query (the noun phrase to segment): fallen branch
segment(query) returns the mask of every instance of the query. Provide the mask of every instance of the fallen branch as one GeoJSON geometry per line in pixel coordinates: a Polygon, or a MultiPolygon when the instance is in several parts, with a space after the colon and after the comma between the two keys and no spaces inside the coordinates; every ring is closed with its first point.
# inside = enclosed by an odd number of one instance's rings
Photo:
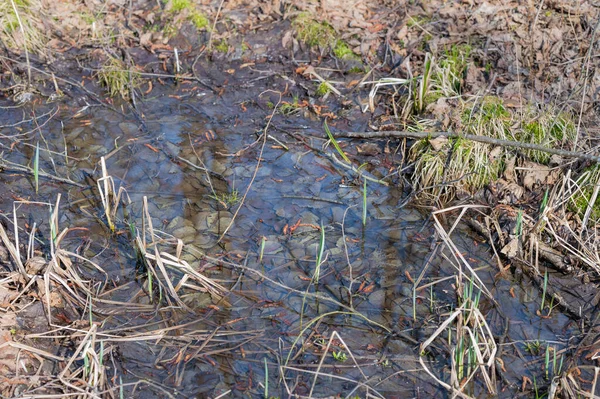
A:
{"type": "Polygon", "coordinates": [[[571,151],[550,148],[530,143],[525,143],[482,136],[467,134],[461,134],[453,132],[423,132],[401,131],[378,131],[376,132],[339,132],[333,135],[336,137],[359,138],[367,139],[374,138],[382,138],[399,137],[421,139],[427,138],[431,139],[439,137],[456,138],[461,138],[494,145],[540,151],[551,154],[559,155],[564,157],[573,158],[585,159],[593,162],[600,163],[600,156],[571,151]]]}

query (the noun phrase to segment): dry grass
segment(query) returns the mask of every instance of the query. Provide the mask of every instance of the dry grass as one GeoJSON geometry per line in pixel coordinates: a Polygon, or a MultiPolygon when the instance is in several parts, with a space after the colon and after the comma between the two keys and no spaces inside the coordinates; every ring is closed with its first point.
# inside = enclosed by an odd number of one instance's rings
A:
{"type": "Polygon", "coordinates": [[[0,0],[0,39],[10,48],[17,51],[26,50],[33,53],[45,54],[48,49],[46,47],[47,37],[44,33],[44,29],[40,18],[44,17],[42,11],[42,3],[38,0],[0,0]]]}

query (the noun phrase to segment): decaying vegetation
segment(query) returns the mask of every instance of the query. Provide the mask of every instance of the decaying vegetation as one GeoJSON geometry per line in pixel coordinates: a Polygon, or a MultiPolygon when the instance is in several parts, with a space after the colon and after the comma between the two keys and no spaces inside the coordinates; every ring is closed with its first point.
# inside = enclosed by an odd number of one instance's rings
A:
{"type": "Polygon", "coordinates": [[[210,397],[315,397],[378,398],[441,395],[465,398],[489,396],[597,397],[600,258],[600,155],[598,151],[598,6],[588,2],[410,2],[400,5],[359,1],[342,7],[339,2],[205,2],[185,0],[48,4],[34,0],[0,0],[1,106],[7,117],[0,127],[0,206],[0,396],[33,398],[210,397]],[[277,199],[255,193],[265,180],[278,186],[277,199]],[[233,151],[224,137],[239,126],[256,128],[232,139],[233,151]],[[173,201],[160,207],[149,198],[148,187],[173,201]],[[472,244],[486,243],[490,260],[477,259],[472,244]],[[303,161],[323,172],[302,176],[303,161]],[[306,202],[326,204],[325,212],[301,207],[306,202]],[[234,98],[224,106],[232,115],[206,109],[234,98]],[[554,324],[531,337],[530,325],[554,324]],[[181,181],[158,178],[186,170],[181,181]],[[109,136],[110,124],[118,125],[123,135],[109,136]],[[253,98],[227,97],[228,92],[245,92],[253,98]],[[419,210],[431,223],[422,222],[408,208],[419,210]],[[370,131],[349,131],[349,126],[370,126],[370,131]],[[146,168],[135,169],[130,163],[144,160],[146,168]],[[393,244],[379,246],[366,236],[393,244]],[[178,117],[203,120],[197,125],[178,117]],[[110,113],[124,119],[103,120],[110,113]],[[412,250],[416,258],[399,259],[412,250]]]}

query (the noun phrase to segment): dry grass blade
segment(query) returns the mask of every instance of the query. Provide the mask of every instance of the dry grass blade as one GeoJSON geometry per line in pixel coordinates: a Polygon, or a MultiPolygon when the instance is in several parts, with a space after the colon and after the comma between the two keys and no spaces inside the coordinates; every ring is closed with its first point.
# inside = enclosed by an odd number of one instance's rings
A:
{"type": "Polygon", "coordinates": [[[346,344],[342,338],[337,332],[338,331],[333,331],[328,341],[325,349],[322,356],[317,369],[315,373],[309,394],[310,398],[313,395],[314,389],[317,384],[317,379],[321,373],[321,369],[324,362],[328,354],[330,353],[329,350],[331,346],[334,339],[338,339],[341,343],[350,356],[354,364],[361,374],[364,379],[367,380],[367,378],[359,364],[357,362],[349,347],[346,344]]]}
{"type": "Polygon", "coordinates": [[[113,234],[115,231],[115,224],[120,202],[123,197],[127,199],[127,204],[131,203],[126,191],[123,187],[119,187],[118,193],[117,190],[116,192],[113,178],[108,174],[106,166],[105,157],[101,157],[100,165],[101,163],[102,177],[97,181],[98,189],[100,194],[101,200],[108,226],[113,234]]]}
{"type": "Polygon", "coordinates": [[[463,392],[464,388],[474,377],[478,371],[482,374],[489,392],[495,395],[496,391],[494,375],[494,365],[497,348],[494,338],[484,316],[480,313],[479,308],[468,306],[466,301],[462,306],[452,313],[420,347],[421,355],[419,360],[424,370],[435,380],[454,395],[463,398],[472,398],[463,392]],[[477,364],[472,370],[470,374],[462,378],[458,378],[456,374],[457,367],[455,362],[456,346],[452,350],[452,354],[448,354],[452,360],[452,374],[450,383],[441,380],[435,374],[425,363],[423,356],[429,346],[438,338],[446,340],[448,336],[448,329],[454,326],[457,336],[461,333],[466,333],[468,337],[469,349],[475,353],[477,364]]]}
{"type": "MultiPolygon", "coordinates": [[[[223,232],[219,238],[217,242],[221,242],[233,224],[239,212],[242,207],[251,188],[257,176],[260,166],[267,140],[268,132],[271,125],[271,122],[277,111],[282,100],[281,97],[281,92],[276,92],[279,97],[277,102],[274,106],[267,123],[261,136],[262,137],[262,141],[259,153],[257,157],[257,163],[250,181],[234,214],[230,222],[223,232]]],[[[266,92],[271,92],[270,90],[266,92]]],[[[261,95],[265,93],[264,91],[261,95]]]]}
{"type": "Polygon", "coordinates": [[[24,266],[20,258],[19,252],[13,244],[9,238],[2,224],[0,222],[0,238],[2,242],[9,252],[14,262],[17,267],[19,273],[23,275],[27,274],[25,270],[24,266]]]}
{"type": "Polygon", "coordinates": [[[484,208],[488,207],[477,205],[462,205],[443,209],[432,213],[436,230],[445,244],[451,252],[458,264],[457,268],[461,276],[463,272],[462,267],[466,268],[477,283],[476,285],[489,299],[494,300],[492,294],[478,276],[453,242],[450,237],[453,231],[461,219],[469,209],[484,208]],[[438,217],[438,215],[456,210],[460,208],[461,212],[448,232],[444,228],[442,223],[438,217]]]}
{"type": "Polygon", "coordinates": [[[147,197],[143,196],[143,215],[144,219],[143,224],[146,228],[142,233],[143,238],[137,237],[137,244],[145,261],[148,270],[156,279],[177,304],[184,309],[188,309],[177,293],[166,270],[162,257],[161,257],[151,217],[149,213],[147,197]],[[150,238],[151,242],[149,248],[145,244],[147,234],[150,238]],[[148,255],[148,248],[152,249],[154,253],[151,259],[148,255]],[[156,272],[155,265],[160,272],[160,275],[156,272]]]}
{"type": "Polygon", "coordinates": [[[148,272],[153,274],[153,280],[158,282],[178,305],[184,309],[188,309],[179,294],[184,288],[196,291],[208,292],[221,303],[227,305],[224,295],[228,292],[227,288],[208,278],[194,269],[189,263],[181,258],[181,253],[183,249],[183,244],[180,239],[176,241],[174,255],[160,248],[164,240],[157,240],[158,232],[154,230],[151,218],[148,211],[148,205],[147,198],[144,197],[143,207],[144,215],[143,225],[145,230],[142,232],[142,237],[136,236],[136,242],[148,268],[148,272]],[[150,243],[146,245],[146,237],[150,237],[150,243]]]}

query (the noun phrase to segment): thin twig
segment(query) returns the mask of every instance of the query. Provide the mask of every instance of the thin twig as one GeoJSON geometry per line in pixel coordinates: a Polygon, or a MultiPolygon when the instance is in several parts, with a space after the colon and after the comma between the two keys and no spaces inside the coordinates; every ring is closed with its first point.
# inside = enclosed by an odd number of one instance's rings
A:
{"type": "MultiPolygon", "coordinates": [[[[11,162],[4,159],[0,159],[0,169],[4,169],[6,171],[14,170],[15,171],[22,172],[27,174],[34,175],[34,171],[30,168],[19,165],[11,162]]],[[[56,176],[47,173],[40,170],[38,173],[39,176],[64,183],[70,184],[80,188],[87,188],[87,186],[69,179],[56,176]]]]}
{"type": "Polygon", "coordinates": [[[221,235],[216,243],[222,242],[221,241],[224,237],[233,224],[235,220],[237,215],[244,204],[246,198],[254,182],[261,164],[262,157],[266,144],[268,132],[272,120],[275,114],[278,109],[281,102],[281,94],[282,93],[278,92],[279,96],[279,100],[275,105],[262,134],[262,142],[260,150],[258,155],[257,162],[254,172],[246,190],[235,212],[232,217],[230,222],[221,235]]]}
{"type": "Polygon", "coordinates": [[[216,25],[218,21],[219,15],[221,11],[224,1],[225,0],[221,0],[214,20],[212,28],[209,35],[209,39],[207,47],[209,51],[212,50],[212,41],[214,30],[215,32],[216,25]]]}
{"type": "Polygon", "coordinates": [[[379,131],[375,132],[336,132],[335,137],[361,138],[365,139],[376,138],[408,138],[423,139],[427,138],[431,139],[439,137],[458,138],[500,146],[518,148],[530,150],[534,150],[570,158],[576,158],[588,160],[593,162],[600,163],[600,156],[565,150],[549,148],[530,143],[524,143],[513,141],[493,138],[491,137],[468,134],[461,134],[453,132],[444,131],[434,132],[393,131],[392,131],[379,131]]]}

